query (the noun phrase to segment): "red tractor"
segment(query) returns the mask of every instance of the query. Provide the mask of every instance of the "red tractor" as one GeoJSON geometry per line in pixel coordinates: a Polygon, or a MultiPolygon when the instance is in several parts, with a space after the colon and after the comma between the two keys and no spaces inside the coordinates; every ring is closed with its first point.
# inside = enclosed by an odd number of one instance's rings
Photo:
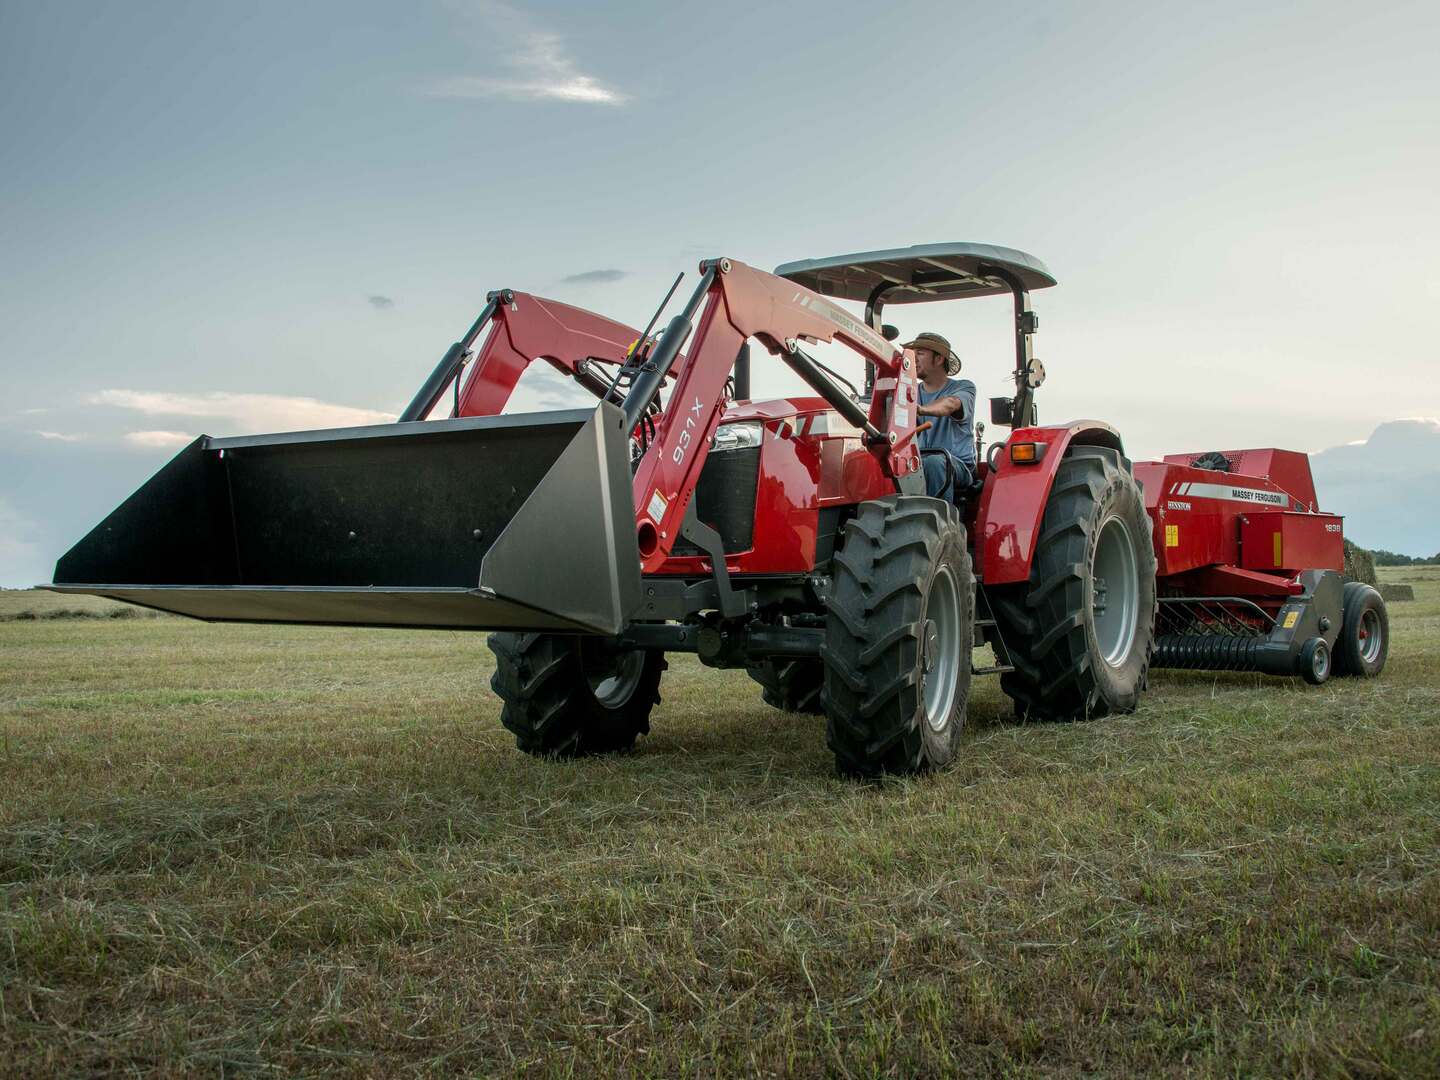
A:
{"type": "Polygon", "coordinates": [[[1389,624],[1377,593],[1343,581],[1340,520],[1318,510],[1305,456],[1274,450],[1189,455],[1131,468],[1117,430],[1098,420],[1039,426],[1033,397],[1044,376],[1030,349],[1037,322],[1028,294],[1056,283],[1039,260],[1010,248],[944,243],[787,264],[771,275],[727,258],[702,262],[698,287],[657,336],[566,305],[507,289],[494,293],[469,333],[449,350],[397,424],[279,435],[197,439],[58,562],[53,589],[95,593],[209,620],[490,629],[503,721],[527,753],[564,756],[627,750],[648,730],[668,652],[694,652],[708,666],[746,668],[775,707],[823,713],[840,772],[864,777],[941,766],[955,755],[973,675],[997,674],[1021,717],[1080,720],[1135,709],[1153,665],[1301,674],[1317,683],[1331,672],[1376,675],[1384,664],[1389,624]],[[1014,395],[990,400],[990,422],[1012,429],[980,457],[975,482],[944,500],[924,494],[915,359],[881,320],[885,305],[1001,294],[1014,298],[1014,395]],[[541,358],[596,395],[594,409],[501,416],[526,365],[541,358]],[[816,396],[750,401],[751,343],[787,364],[816,396]],[[841,342],[865,363],[865,388],[851,386],[804,349],[813,342],[841,342]],[[425,420],[449,389],[454,397],[449,420],[425,420]],[[974,667],[974,646],[991,644],[996,663],[974,667]],[[834,301],[864,303],[861,318],[834,301]]]}

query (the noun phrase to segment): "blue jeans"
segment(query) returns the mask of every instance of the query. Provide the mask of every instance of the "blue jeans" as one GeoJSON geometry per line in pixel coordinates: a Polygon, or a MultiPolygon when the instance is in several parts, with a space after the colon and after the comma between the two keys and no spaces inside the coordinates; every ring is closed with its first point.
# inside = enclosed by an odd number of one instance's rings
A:
{"type": "MultiPolygon", "coordinates": [[[[924,454],[922,458],[925,477],[927,495],[954,501],[955,495],[947,481],[947,473],[944,459],[939,454],[924,454]]],[[[972,466],[950,454],[950,459],[954,472],[954,486],[962,490],[966,489],[973,483],[974,475],[972,466]]]]}

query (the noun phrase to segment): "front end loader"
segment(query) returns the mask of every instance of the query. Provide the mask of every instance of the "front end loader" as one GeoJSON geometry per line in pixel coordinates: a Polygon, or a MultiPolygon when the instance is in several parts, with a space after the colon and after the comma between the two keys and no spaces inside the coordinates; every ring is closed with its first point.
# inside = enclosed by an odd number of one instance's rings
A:
{"type": "MultiPolygon", "coordinates": [[[[977,244],[941,244],[786,264],[771,274],[723,257],[700,264],[700,282],[659,334],[515,290],[494,292],[470,331],[447,352],[395,425],[195,441],[59,560],[52,589],[93,593],[208,620],[489,629],[503,720],[525,752],[561,757],[626,750],[648,730],[669,652],[691,652],[709,666],[746,669],[773,706],[825,714],[829,744],[844,775],[905,773],[946,764],[956,753],[973,675],[997,674],[1022,717],[1077,720],[1136,708],[1153,661],[1179,655],[1155,629],[1195,580],[1173,577],[1150,480],[1125,457],[1119,432],[1099,420],[1040,426],[1034,399],[1045,373],[1032,355],[1031,290],[1055,284],[1044,264],[1020,251],[977,244]],[[915,359],[881,320],[885,306],[1009,294],[1014,308],[1014,394],[991,400],[990,422],[1013,430],[980,457],[974,484],[943,500],[925,495],[915,359]],[[542,360],[595,395],[593,408],[527,415],[503,413],[526,365],[542,360]],[[756,402],[748,391],[753,350],[774,356],[807,383],[814,395],[756,402]],[[839,342],[864,362],[865,388],[849,385],[805,351],[814,342],[839,342]],[[994,663],[971,660],[979,643],[993,646],[994,663]],[[449,419],[428,419],[449,392],[449,419]]],[[[1328,584],[1314,589],[1316,619],[1331,617],[1328,584]]],[[[1188,636],[1206,636],[1212,625],[1197,616],[1188,636]]],[[[1288,618],[1275,604],[1259,605],[1273,623],[1288,618]]]]}
{"type": "Polygon", "coordinates": [[[227,438],[199,437],[69,551],[57,564],[54,590],[92,593],[206,620],[619,633],[640,598],[640,578],[630,497],[630,455],[620,406],[600,399],[595,408],[528,415],[498,415],[530,359],[542,356],[599,392],[604,369],[618,367],[639,331],[579,309],[506,290],[493,294],[470,332],[451,348],[396,424],[227,438]],[[448,420],[424,420],[467,367],[475,377],[448,420]],[[484,345],[474,357],[470,348],[488,330],[484,345]]]}

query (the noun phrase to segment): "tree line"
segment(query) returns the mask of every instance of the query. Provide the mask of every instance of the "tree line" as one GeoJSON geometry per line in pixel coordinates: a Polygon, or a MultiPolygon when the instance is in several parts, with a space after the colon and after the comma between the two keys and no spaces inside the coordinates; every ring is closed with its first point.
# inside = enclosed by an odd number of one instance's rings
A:
{"type": "Polygon", "coordinates": [[[1427,557],[1419,557],[1396,553],[1381,549],[1371,549],[1370,553],[1376,566],[1421,566],[1440,565],[1440,553],[1427,557]]]}

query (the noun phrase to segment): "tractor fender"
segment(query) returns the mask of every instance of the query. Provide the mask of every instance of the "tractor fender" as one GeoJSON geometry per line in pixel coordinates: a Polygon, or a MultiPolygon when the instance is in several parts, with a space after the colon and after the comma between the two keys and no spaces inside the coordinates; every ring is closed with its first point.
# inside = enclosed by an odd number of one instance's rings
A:
{"type": "Polygon", "coordinates": [[[1059,426],[1025,427],[1013,430],[996,459],[996,468],[987,474],[975,521],[975,570],[986,586],[1027,581],[1044,512],[1059,465],[1071,445],[1105,446],[1124,454],[1120,433],[1105,422],[1083,419],[1059,426]],[[1036,443],[1040,458],[1035,464],[1014,464],[1007,448],[1017,443],[1036,443]]]}

